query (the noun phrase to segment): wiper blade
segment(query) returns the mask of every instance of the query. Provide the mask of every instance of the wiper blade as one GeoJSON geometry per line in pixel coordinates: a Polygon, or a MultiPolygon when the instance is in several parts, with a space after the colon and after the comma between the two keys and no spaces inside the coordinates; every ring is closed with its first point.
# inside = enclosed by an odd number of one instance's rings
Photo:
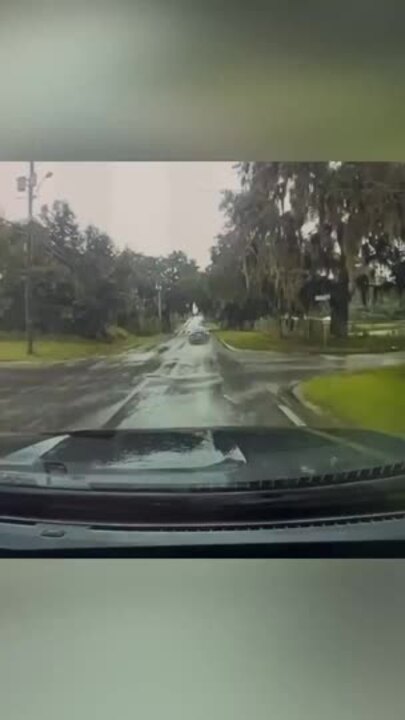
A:
{"type": "Polygon", "coordinates": [[[166,492],[171,490],[170,479],[173,480],[173,491],[196,493],[263,491],[278,496],[282,493],[292,498],[295,490],[300,492],[321,489],[337,490],[349,485],[361,485],[364,492],[372,482],[405,477],[405,463],[397,463],[390,465],[369,467],[353,470],[322,474],[308,473],[295,476],[263,477],[263,469],[248,465],[243,457],[227,456],[222,461],[199,467],[143,467],[117,468],[113,466],[96,468],[75,467],[75,463],[43,462],[43,467],[32,468],[21,465],[0,463],[0,485],[6,484],[71,488],[78,487],[112,490],[124,487],[133,491],[166,492]],[[224,483],[219,476],[212,485],[207,479],[206,475],[214,475],[228,469],[238,471],[237,476],[230,475],[224,483]],[[183,481],[175,483],[175,476],[196,476],[201,475],[201,481],[188,484],[183,481]],[[141,485],[136,479],[143,476],[152,480],[141,485]],[[159,483],[159,477],[165,478],[164,482],[159,483]]]}
{"type": "Polygon", "coordinates": [[[367,467],[345,471],[321,473],[309,473],[293,476],[277,476],[273,478],[256,476],[258,477],[250,477],[256,474],[254,466],[248,469],[247,477],[245,481],[238,481],[238,489],[279,490],[300,490],[322,488],[338,488],[345,485],[357,483],[365,483],[380,480],[405,476],[405,463],[402,462],[389,465],[367,467]]]}
{"type": "Polygon", "coordinates": [[[247,484],[242,488],[236,481],[227,485],[170,485],[157,487],[152,484],[99,487],[92,487],[88,484],[73,486],[66,485],[57,487],[53,482],[50,486],[24,487],[0,484],[0,518],[5,517],[41,521],[75,523],[119,528],[125,526],[135,529],[165,529],[232,528],[266,527],[278,521],[287,522],[294,520],[309,521],[324,517],[343,517],[373,513],[405,511],[405,474],[359,482],[312,487],[253,488],[247,484]]]}

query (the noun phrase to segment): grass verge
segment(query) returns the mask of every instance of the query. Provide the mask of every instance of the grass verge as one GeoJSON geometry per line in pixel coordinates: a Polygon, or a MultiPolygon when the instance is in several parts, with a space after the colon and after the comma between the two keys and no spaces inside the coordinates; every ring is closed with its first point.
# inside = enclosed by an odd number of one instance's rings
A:
{"type": "Polygon", "coordinates": [[[349,374],[343,374],[319,377],[315,378],[303,383],[301,387],[304,397],[311,402],[330,412],[337,418],[348,424],[367,429],[396,434],[405,434],[405,365],[392,368],[386,368],[349,374]]]}
{"type": "Polygon", "coordinates": [[[278,349],[276,339],[269,333],[265,333],[257,331],[244,331],[222,330],[216,330],[214,333],[218,339],[235,348],[240,349],[263,350],[271,350],[278,349]]]}
{"type": "Polygon", "coordinates": [[[380,353],[405,350],[405,335],[396,337],[388,336],[358,336],[340,340],[332,339],[327,344],[317,344],[308,340],[296,338],[281,338],[273,332],[247,331],[219,330],[214,332],[218,338],[233,347],[239,349],[262,350],[284,352],[301,352],[339,354],[358,353],[380,353]]]}
{"type": "Polygon", "coordinates": [[[106,342],[75,337],[51,338],[37,338],[34,343],[34,356],[27,356],[26,341],[22,338],[12,338],[0,337],[0,362],[10,362],[29,361],[40,362],[63,361],[88,358],[99,356],[110,356],[138,348],[147,349],[153,347],[163,338],[159,335],[145,337],[129,336],[124,339],[117,339],[110,343],[106,342]]]}

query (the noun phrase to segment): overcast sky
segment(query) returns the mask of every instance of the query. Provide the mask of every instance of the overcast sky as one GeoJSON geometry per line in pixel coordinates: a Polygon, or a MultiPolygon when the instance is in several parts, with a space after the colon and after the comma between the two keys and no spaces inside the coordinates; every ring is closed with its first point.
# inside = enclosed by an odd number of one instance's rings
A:
{"type": "MultiPolygon", "coordinates": [[[[137,251],[153,254],[166,254],[175,249],[181,249],[193,257],[203,266],[208,262],[210,249],[216,235],[223,226],[223,217],[219,210],[220,190],[237,187],[237,177],[232,163],[218,162],[163,162],[93,163],[68,162],[36,163],[36,171],[39,179],[50,170],[54,175],[44,183],[40,192],[40,197],[35,204],[35,212],[39,212],[41,205],[57,199],[68,201],[78,218],[81,225],[92,223],[108,233],[120,247],[127,245],[137,251]]],[[[28,163],[14,162],[0,162],[0,215],[10,220],[25,218],[27,209],[26,194],[17,193],[16,178],[20,175],[27,175],[28,163]]]]}

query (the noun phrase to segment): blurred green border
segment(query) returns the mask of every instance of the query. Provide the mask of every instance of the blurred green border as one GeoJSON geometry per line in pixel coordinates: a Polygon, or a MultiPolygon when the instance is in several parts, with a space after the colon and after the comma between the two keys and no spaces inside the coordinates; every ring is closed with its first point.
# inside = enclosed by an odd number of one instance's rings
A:
{"type": "Polygon", "coordinates": [[[91,3],[81,2],[32,4],[4,1],[0,13],[0,87],[2,102],[0,129],[0,158],[49,160],[298,159],[404,160],[405,156],[405,133],[404,49],[405,3],[394,1],[353,0],[349,2],[252,0],[248,5],[237,0],[170,0],[142,0],[91,3]]]}

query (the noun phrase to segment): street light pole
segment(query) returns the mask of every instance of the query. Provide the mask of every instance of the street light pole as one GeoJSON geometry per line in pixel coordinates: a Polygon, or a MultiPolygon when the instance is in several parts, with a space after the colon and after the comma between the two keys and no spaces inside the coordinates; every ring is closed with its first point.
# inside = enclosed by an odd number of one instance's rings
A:
{"type": "Polygon", "coordinates": [[[26,257],[25,296],[24,294],[25,308],[25,324],[27,344],[27,354],[32,355],[34,351],[33,324],[32,319],[32,235],[33,205],[35,178],[35,173],[34,162],[30,160],[29,165],[28,188],[28,223],[27,234],[26,257]]]}

